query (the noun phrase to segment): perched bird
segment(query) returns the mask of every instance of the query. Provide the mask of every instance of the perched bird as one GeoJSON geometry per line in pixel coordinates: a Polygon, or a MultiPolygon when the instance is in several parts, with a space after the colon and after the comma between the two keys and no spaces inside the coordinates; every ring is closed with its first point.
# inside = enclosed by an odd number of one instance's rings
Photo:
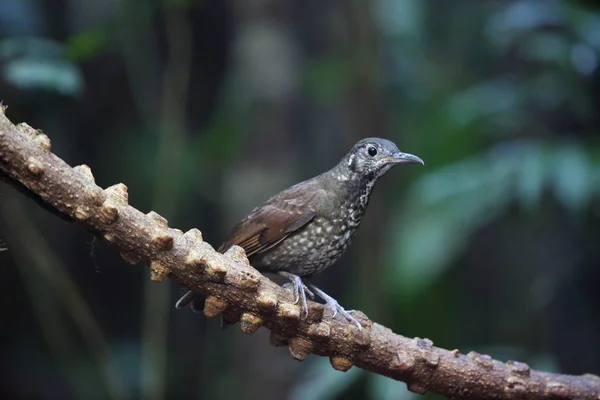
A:
{"type": "MultiPolygon", "coordinates": [[[[378,178],[385,174],[392,166],[402,163],[425,164],[419,157],[401,152],[393,142],[379,138],[365,138],[356,143],[348,154],[332,169],[322,174],[293,186],[272,197],[263,205],[254,209],[249,215],[236,225],[227,239],[217,251],[224,252],[234,245],[242,246],[253,267],[262,272],[272,272],[285,277],[292,282],[296,303],[301,302],[304,315],[308,314],[307,295],[314,299],[314,294],[318,295],[332,311],[334,317],[338,312],[361,328],[360,323],[333,298],[312,284],[301,279],[322,271],[335,263],[349,246],[366,210],[372,190],[378,178]]],[[[176,308],[182,308],[192,301],[196,294],[190,291],[177,301],[176,308]]]]}

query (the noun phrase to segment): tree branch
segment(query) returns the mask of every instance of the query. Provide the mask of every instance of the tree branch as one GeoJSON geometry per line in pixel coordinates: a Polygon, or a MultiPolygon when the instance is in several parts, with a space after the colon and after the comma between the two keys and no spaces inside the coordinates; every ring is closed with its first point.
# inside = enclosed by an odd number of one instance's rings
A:
{"type": "Polygon", "coordinates": [[[128,204],[127,187],[120,183],[104,190],[96,185],[90,169],[84,165],[72,168],[50,151],[50,141],[47,136],[23,123],[15,126],[5,117],[4,110],[0,105],[0,170],[10,177],[9,183],[22,185],[35,197],[59,213],[114,245],[126,261],[132,264],[148,264],[151,269],[151,279],[160,283],[167,276],[182,285],[207,295],[204,312],[208,318],[222,314],[227,322],[240,322],[240,330],[250,335],[262,325],[271,331],[271,344],[287,346],[293,358],[303,360],[311,353],[329,357],[335,369],[345,371],[354,365],[388,377],[406,382],[409,390],[418,393],[433,391],[455,399],[579,399],[600,400],[600,377],[590,374],[575,376],[532,371],[526,364],[514,361],[502,363],[486,355],[471,352],[466,355],[436,347],[427,339],[411,339],[395,334],[389,329],[373,322],[360,312],[357,317],[364,327],[362,331],[342,318],[333,319],[320,303],[310,302],[307,320],[301,319],[299,306],[293,304],[292,294],[268,279],[250,266],[242,248],[235,246],[222,255],[203,240],[199,230],[193,229],[185,233],[168,227],[166,220],[155,212],[144,214],[128,204]]]}

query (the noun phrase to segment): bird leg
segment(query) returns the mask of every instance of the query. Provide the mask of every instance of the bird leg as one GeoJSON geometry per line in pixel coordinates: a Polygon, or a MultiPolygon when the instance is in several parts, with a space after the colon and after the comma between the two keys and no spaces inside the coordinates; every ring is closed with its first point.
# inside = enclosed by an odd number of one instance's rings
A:
{"type": "MultiPolygon", "coordinates": [[[[305,285],[304,286],[304,290],[308,300],[309,297],[312,300],[314,300],[315,296],[313,292],[305,285]]],[[[294,285],[291,281],[287,282],[282,285],[283,288],[289,288],[290,286],[294,286],[294,285]]],[[[298,304],[298,293],[296,293],[295,287],[293,287],[294,292],[295,296],[295,300],[294,304],[298,304]]]]}
{"type": "Polygon", "coordinates": [[[308,315],[307,295],[312,299],[314,299],[314,293],[303,283],[302,279],[298,276],[285,271],[278,271],[277,274],[286,278],[289,279],[293,287],[295,299],[294,304],[301,302],[302,311],[305,319],[308,315]]]}
{"type": "Polygon", "coordinates": [[[320,297],[325,301],[325,305],[332,310],[333,314],[332,318],[335,318],[338,312],[342,315],[348,320],[353,323],[362,331],[362,326],[359,321],[350,314],[351,310],[347,311],[341,306],[339,304],[335,299],[328,295],[320,289],[313,284],[309,283],[310,288],[320,297]]]}

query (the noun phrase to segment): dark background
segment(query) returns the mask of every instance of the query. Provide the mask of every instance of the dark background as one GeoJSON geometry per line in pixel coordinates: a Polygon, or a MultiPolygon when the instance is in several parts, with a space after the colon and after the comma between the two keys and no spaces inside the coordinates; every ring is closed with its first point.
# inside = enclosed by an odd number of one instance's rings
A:
{"type": "MultiPolygon", "coordinates": [[[[130,203],[144,212],[155,210],[181,230],[197,227],[215,247],[241,217],[279,190],[331,168],[360,137],[382,136],[424,159],[427,165],[396,167],[381,179],[350,252],[316,281],[347,308],[356,308],[402,335],[428,337],[441,347],[487,353],[501,360],[516,359],[543,370],[577,374],[600,373],[600,154],[599,131],[600,71],[600,14],[593,1],[301,0],[173,0],[169,1],[99,0],[1,0],[0,5],[0,97],[11,120],[42,129],[51,139],[54,152],[72,165],[88,164],[102,188],[121,182],[128,186],[130,203]]],[[[181,289],[171,282],[150,283],[147,268],[127,265],[112,248],[44,210],[6,184],[0,184],[0,229],[1,251],[0,395],[5,398],[119,398],[416,399],[402,384],[355,368],[344,374],[333,370],[326,359],[313,356],[301,363],[291,360],[285,348],[270,347],[264,329],[247,338],[235,326],[221,332],[218,321],[172,308],[181,289]]]]}

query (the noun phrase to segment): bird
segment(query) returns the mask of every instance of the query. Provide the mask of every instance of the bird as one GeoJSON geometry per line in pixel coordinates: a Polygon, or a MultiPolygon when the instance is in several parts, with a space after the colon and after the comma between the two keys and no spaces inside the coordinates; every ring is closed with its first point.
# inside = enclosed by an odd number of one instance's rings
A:
{"type": "MultiPolygon", "coordinates": [[[[304,318],[308,315],[307,297],[314,299],[316,293],[332,312],[332,319],[339,313],[362,330],[360,322],[352,316],[352,310],[347,311],[333,298],[306,279],[332,266],[349,247],[367,208],[372,191],[378,179],[397,164],[424,164],[422,159],[412,154],[401,152],[394,142],[382,138],[373,137],[359,140],[337,165],[322,174],[294,185],[268,199],[264,205],[255,208],[235,226],[227,238],[217,250],[223,253],[235,244],[243,248],[252,266],[260,272],[275,273],[288,279],[293,287],[295,304],[300,303],[304,318]]],[[[176,308],[181,309],[191,303],[193,310],[197,293],[188,290],[176,303],[176,308]]]]}

